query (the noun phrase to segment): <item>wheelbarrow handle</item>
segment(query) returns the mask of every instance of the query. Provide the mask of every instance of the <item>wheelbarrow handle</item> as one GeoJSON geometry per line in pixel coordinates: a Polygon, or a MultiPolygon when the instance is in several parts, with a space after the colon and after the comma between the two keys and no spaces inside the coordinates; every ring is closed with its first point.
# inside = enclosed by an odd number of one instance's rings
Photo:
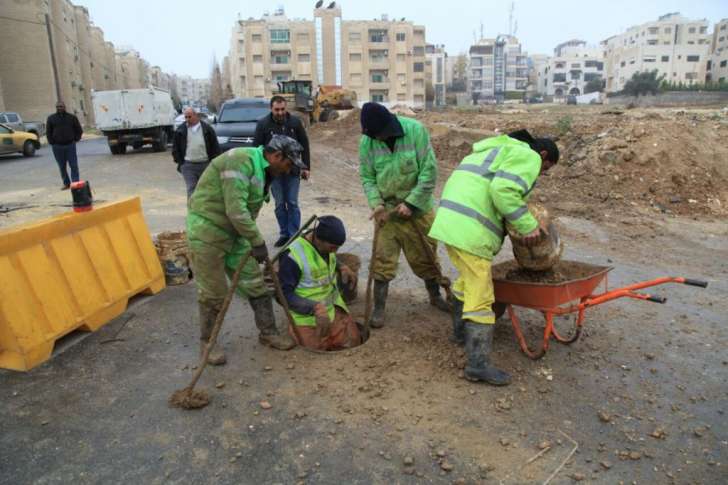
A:
{"type": "Polygon", "coordinates": [[[654,295],[651,295],[646,298],[647,301],[663,304],[667,302],[667,298],[665,297],[658,296],[654,295]]]}
{"type": "Polygon", "coordinates": [[[707,288],[708,284],[708,282],[706,281],[693,279],[685,278],[683,282],[683,283],[687,285],[700,287],[703,288],[707,288]]]}

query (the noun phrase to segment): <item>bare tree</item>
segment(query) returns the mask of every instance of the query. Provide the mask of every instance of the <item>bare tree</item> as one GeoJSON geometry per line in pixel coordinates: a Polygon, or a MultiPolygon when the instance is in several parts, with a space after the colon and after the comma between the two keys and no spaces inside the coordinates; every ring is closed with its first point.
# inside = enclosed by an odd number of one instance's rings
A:
{"type": "Polygon", "coordinates": [[[218,112],[219,108],[224,100],[224,96],[221,71],[219,64],[215,57],[213,55],[210,80],[211,83],[210,88],[210,97],[208,101],[208,109],[212,112],[218,112]]]}

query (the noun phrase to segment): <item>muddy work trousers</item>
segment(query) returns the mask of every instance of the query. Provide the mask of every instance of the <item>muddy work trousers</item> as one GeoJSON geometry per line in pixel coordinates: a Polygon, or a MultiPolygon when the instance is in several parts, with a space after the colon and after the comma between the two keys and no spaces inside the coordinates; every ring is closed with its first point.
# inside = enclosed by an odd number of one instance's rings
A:
{"type": "MultiPolygon", "coordinates": [[[[357,325],[349,313],[338,307],[335,307],[335,316],[328,336],[322,338],[317,334],[317,330],[315,326],[298,326],[297,329],[301,338],[298,344],[311,349],[329,351],[338,350],[355,347],[361,344],[362,338],[357,325]]],[[[297,338],[289,328],[289,332],[294,339],[297,338]]]]}
{"type": "Polygon", "coordinates": [[[491,261],[477,256],[449,245],[445,245],[452,264],[458,269],[459,275],[452,287],[452,293],[459,301],[463,302],[463,309],[462,318],[473,323],[484,324],[495,324],[495,316],[492,310],[492,305],[495,300],[491,269],[491,261]]]}
{"type": "MultiPolygon", "coordinates": [[[[240,261],[251,249],[250,245],[245,239],[238,239],[232,250],[225,250],[213,244],[192,239],[188,242],[192,258],[192,267],[197,288],[198,300],[201,304],[220,302],[224,299],[228,290],[228,278],[231,279],[240,261]]],[[[236,291],[242,298],[256,298],[269,294],[261,269],[254,258],[250,257],[242,270],[236,291]]]]}
{"type": "Polygon", "coordinates": [[[391,217],[380,230],[374,267],[374,278],[381,281],[391,281],[396,276],[400,252],[403,251],[406,259],[414,274],[425,280],[435,279],[439,277],[437,254],[437,242],[427,236],[434,219],[434,210],[418,217],[407,220],[391,217]],[[415,225],[419,228],[425,239],[430,246],[435,257],[435,264],[432,263],[420,237],[415,229],[415,225]]]}

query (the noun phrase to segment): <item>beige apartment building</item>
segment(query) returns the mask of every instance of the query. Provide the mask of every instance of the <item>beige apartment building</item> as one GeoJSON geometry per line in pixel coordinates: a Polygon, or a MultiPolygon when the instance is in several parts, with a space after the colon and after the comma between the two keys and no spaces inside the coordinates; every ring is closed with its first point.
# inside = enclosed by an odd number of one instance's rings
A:
{"type": "Polygon", "coordinates": [[[415,107],[425,107],[425,28],[404,20],[391,20],[385,16],[374,21],[343,21],[341,7],[332,3],[329,7],[314,8],[314,21],[287,18],[282,8],[260,19],[239,20],[233,30],[228,58],[229,83],[236,97],[269,97],[277,90],[277,82],[288,80],[311,80],[314,90],[320,85],[339,85],[356,91],[359,103],[375,101],[388,105],[403,104],[415,107]]]}
{"type": "Polygon", "coordinates": [[[707,80],[714,82],[724,82],[728,83],[728,18],[722,20],[715,25],[711,47],[711,55],[710,64],[708,68],[707,80]]]}
{"type": "Polygon", "coordinates": [[[623,33],[602,41],[601,46],[604,52],[606,76],[606,91],[616,92],[621,90],[634,73],[655,70],[668,82],[689,84],[705,82],[707,65],[711,51],[711,39],[708,30],[709,24],[707,20],[690,20],[677,13],[670,13],[660,17],[655,21],[632,27],[623,33]]]}
{"type": "Polygon", "coordinates": [[[522,51],[520,43],[516,37],[508,35],[501,35],[496,38],[481,39],[469,48],[469,67],[467,89],[472,99],[478,102],[500,102],[509,97],[520,99],[525,92],[529,82],[528,55],[522,51]]]}
{"type": "Polygon", "coordinates": [[[126,48],[117,55],[113,43],[105,41],[103,31],[91,23],[88,8],[74,4],[68,0],[32,0],[18,1],[0,0],[1,9],[0,22],[0,81],[3,91],[3,109],[19,112],[25,120],[42,121],[54,111],[56,101],[61,98],[66,104],[68,111],[77,115],[82,124],[89,126],[94,124],[91,91],[141,87],[149,84],[148,65],[135,50],[126,48]]]}
{"type": "Polygon", "coordinates": [[[447,58],[447,54],[443,45],[439,45],[427,44],[425,48],[426,62],[425,61],[426,84],[426,103],[432,102],[432,106],[439,107],[446,105],[446,88],[447,80],[446,76],[447,58]],[[432,88],[432,99],[427,99],[428,95],[427,90],[432,88]]]}

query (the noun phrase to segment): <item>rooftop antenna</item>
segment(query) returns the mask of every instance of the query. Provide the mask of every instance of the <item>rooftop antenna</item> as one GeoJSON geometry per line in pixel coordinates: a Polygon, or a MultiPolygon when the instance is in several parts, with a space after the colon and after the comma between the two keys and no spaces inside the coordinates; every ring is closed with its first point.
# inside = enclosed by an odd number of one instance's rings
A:
{"type": "Polygon", "coordinates": [[[514,35],[513,22],[514,13],[515,7],[515,3],[513,0],[510,5],[509,13],[508,28],[509,36],[510,36],[514,35]]]}
{"type": "Polygon", "coordinates": [[[483,39],[484,37],[484,26],[482,20],[480,23],[480,39],[483,39]]]}

